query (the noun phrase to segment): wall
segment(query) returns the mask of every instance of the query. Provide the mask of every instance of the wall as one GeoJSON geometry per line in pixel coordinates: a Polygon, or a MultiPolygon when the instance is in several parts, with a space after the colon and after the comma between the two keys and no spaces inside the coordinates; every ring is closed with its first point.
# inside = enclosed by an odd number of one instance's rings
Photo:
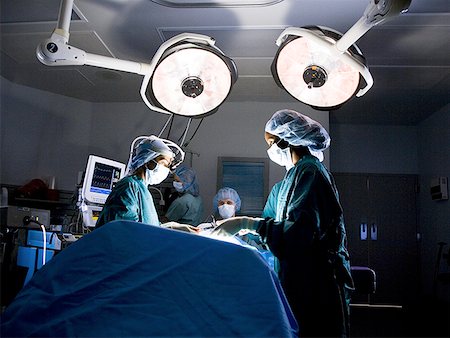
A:
{"type": "Polygon", "coordinates": [[[351,125],[339,124],[331,126],[331,131],[332,141],[330,150],[332,154],[331,159],[331,167],[334,172],[357,173],[412,174],[418,174],[417,145],[417,130],[415,126],[388,126],[366,125],[351,125]]]}
{"type": "Polygon", "coordinates": [[[77,182],[77,173],[80,169],[79,162],[87,159],[91,134],[91,104],[86,102],[61,96],[15,84],[1,78],[1,105],[0,128],[1,133],[0,146],[1,151],[0,164],[0,183],[22,185],[35,178],[45,178],[49,176],[55,176],[57,189],[74,189],[77,182]]]}
{"type": "MultiPolygon", "coordinates": [[[[450,201],[432,201],[429,193],[430,181],[433,177],[445,176],[450,179],[450,105],[444,108],[416,126],[396,126],[332,125],[330,133],[332,137],[331,154],[331,167],[334,172],[402,174],[417,174],[419,178],[420,189],[418,200],[419,230],[422,238],[419,244],[422,273],[423,294],[427,297],[432,295],[433,283],[438,246],[438,241],[447,243],[445,249],[448,253],[450,242],[450,201]]],[[[448,289],[440,287],[437,296],[442,300],[450,301],[448,289]]],[[[441,264],[441,270],[445,269],[445,264],[441,264]]]]}
{"type": "MultiPolygon", "coordinates": [[[[430,293],[432,288],[434,269],[436,261],[438,249],[438,242],[446,242],[445,251],[449,254],[450,238],[450,200],[436,201],[432,201],[429,190],[431,178],[444,176],[450,179],[450,104],[422,122],[418,126],[418,133],[419,157],[420,183],[421,187],[420,194],[420,221],[422,237],[422,256],[423,282],[426,292],[430,293]]],[[[450,303],[449,287],[448,286],[439,288],[438,296],[442,299],[446,298],[448,303],[450,303]]],[[[447,273],[450,269],[447,266],[447,273]]]]}

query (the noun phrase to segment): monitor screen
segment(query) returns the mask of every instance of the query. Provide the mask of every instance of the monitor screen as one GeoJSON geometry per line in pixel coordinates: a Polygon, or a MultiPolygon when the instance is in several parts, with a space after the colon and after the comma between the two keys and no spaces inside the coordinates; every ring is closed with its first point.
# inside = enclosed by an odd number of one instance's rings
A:
{"type": "Polygon", "coordinates": [[[125,168],[125,164],[97,156],[93,155],[90,155],[86,169],[84,181],[83,180],[82,196],[86,203],[104,204],[109,194],[112,190],[117,182],[124,176],[125,168]]]}

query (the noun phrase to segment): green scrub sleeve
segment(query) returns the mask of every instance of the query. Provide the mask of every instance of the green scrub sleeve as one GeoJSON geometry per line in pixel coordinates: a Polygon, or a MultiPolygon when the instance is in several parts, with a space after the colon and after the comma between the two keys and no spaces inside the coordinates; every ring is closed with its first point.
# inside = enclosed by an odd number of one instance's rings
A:
{"type": "Polygon", "coordinates": [[[188,206],[184,203],[181,202],[180,198],[178,198],[173,201],[165,215],[170,221],[177,221],[183,218],[184,217],[188,210],[188,206]]]}

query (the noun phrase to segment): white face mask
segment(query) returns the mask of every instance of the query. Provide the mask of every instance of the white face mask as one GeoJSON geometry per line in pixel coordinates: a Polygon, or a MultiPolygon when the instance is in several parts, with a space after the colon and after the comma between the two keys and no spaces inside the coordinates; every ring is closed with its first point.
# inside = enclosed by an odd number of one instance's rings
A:
{"type": "Polygon", "coordinates": [[[183,184],[182,182],[174,181],[173,182],[173,186],[177,192],[183,192],[184,190],[183,184]]]}
{"type": "Polygon", "coordinates": [[[277,144],[275,142],[267,151],[269,158],[274,162],[280,165],[281,166],[285,166],[287,171],[288,170],[295,166],[294,165],[292,161],[292,158],[289,146],[284,149],[279,148],[277,144]]]}
{"type": "Polygon", "coordinates": [[[220,216],[224,219],[227,219],[234,216],[235,212],[235,206],[231,204],[223,204],[218,207],[219,212],[220,216]]]}
{"type": "Polygon", "coordinates": [[[152,170],[146,168],[145,177],[145,181],[147,185],[155,185],[160,183],[166,179],[169,174],[170,170],[166,167],[165,166],[155,162],[156,163],[156,167],[152,170]]]}

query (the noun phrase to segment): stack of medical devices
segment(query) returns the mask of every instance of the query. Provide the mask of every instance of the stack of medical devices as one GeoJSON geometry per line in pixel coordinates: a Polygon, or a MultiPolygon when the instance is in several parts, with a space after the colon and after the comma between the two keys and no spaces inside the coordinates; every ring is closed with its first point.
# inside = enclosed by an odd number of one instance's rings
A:
{"type": "Polygon", "coordinates": [[[95,227],[96,222],[108,196],[116,184],[125,174],[125,164],[112,160],[94,155],[90,155],[88,159],[87,165],[81,190],[81,200],[79,204],[79,208],[82,215],[83,223],[85,227],[91,228],[95,227]]]}
{"type": "Polygon", "coordinates": [[[22,245],[18,246],[17,259],[16,265],[22,267],[27,269],[27,270],[23,285],[27,284],[31,279],[36,271],[43,267],[47,262],[53,258],[57,251],[61,250],[61,241],[58,237],[57,233],[52,231],[47,232],[45,224],[35,221],[24,220],[24,224],[34,223],[39,225],[40,229],[30,229],[26,231],[26,242],[22,245]]]}

